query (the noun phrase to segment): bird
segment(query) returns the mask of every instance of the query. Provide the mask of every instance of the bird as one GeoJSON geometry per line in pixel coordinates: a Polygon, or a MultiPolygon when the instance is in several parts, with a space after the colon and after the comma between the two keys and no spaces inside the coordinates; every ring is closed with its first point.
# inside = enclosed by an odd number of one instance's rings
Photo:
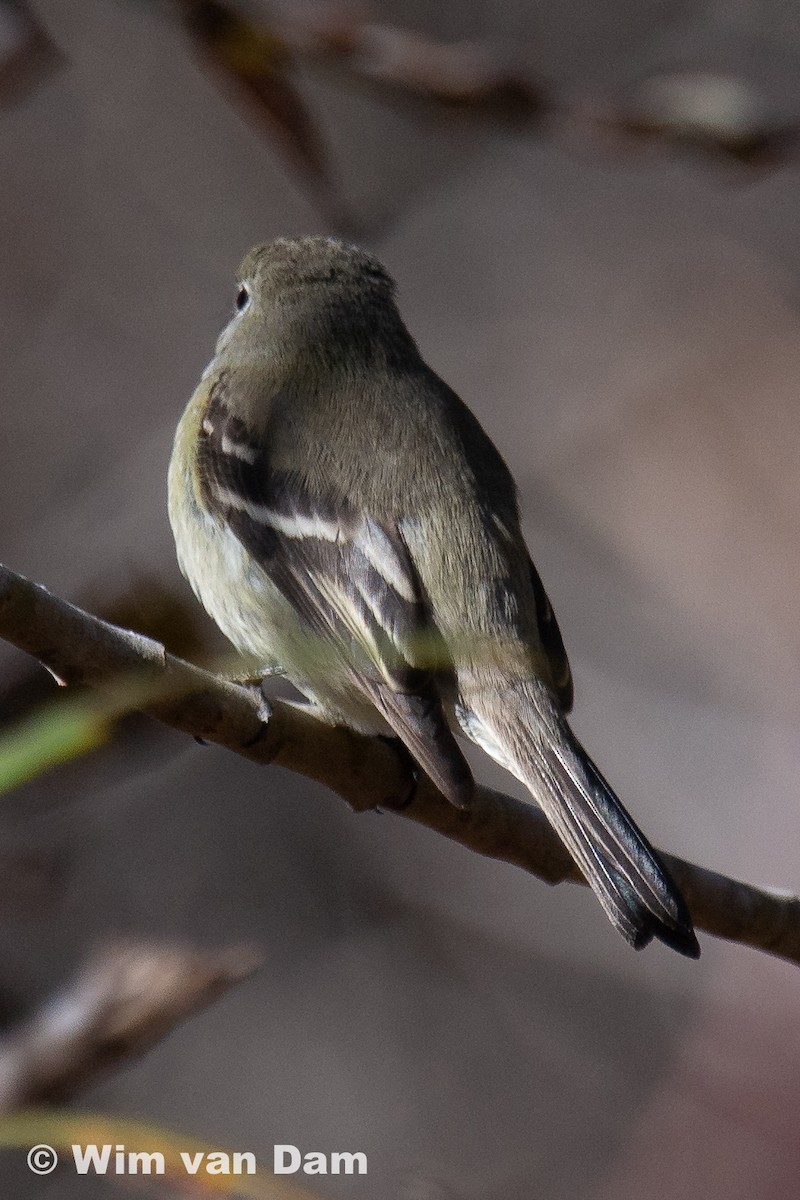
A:
{"type": "Polygon", "coordinates": [[[394,279],[372,253],[336,238],[313,235],[268,241],[248,252],[238,271],[234,314],[219,336],[215,352],[178,424],[168,474],[168,510],[180,567],[204,608],[239,652],[257,660],[260,672],[285,674],[319,719],[368,734],[398,737],[417,765],[456,808],[469,809],[476,785],[459,740],[472,741],[524,785],[561,839],[616,929],[637,950],[656,938],[686,957],[700,953],[687,905],[665,866],[570,728],[574,682],[558,623],[523,536],[516,487],[506,463],[470,409],[424,360],[398,309],[394,279]]]}

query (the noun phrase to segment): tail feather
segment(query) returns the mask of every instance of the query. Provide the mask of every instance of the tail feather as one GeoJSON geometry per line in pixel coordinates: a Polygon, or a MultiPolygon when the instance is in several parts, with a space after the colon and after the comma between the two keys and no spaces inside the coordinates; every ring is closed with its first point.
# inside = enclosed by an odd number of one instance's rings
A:
{"type": "Polygon", "coordinates": [[[550,744],[538,746],[539,786],[535,791],[544,811],[566,845],[615,926],[631,945],[639,950],[655,937],[688,957],[698,957],[699,948],[687,906],[661,860],[581,746],[572,738],[570,744],[550,744]]]}
{"type": "Polygon", "coordinates": [[[571,731],[543,684],[540,691],[529,686],[490,713],[482,706],[472,705],[472,720],[464,730],[526,785],[576,862],[615,927],[634,948],[641,949],[655,937],[687,957],[697,957],[700,952],[688,908],[661,860],[571,731]]]}

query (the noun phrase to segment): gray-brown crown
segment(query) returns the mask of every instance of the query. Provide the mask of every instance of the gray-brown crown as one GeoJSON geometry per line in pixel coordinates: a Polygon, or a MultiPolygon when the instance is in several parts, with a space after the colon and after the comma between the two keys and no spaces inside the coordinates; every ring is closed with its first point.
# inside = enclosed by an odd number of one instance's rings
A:
{"type": "Polygon", "coordinates": [[[346,290],[350,284],[391,295],[395,289],[390,275],[377,259],[365,250],[332,237],[306,236],[297,238],[282,238],[257,246],[247,254],[239,268],[238,278],[243,282],[249,282],[254,291],[262,293],[286,289],[302,289],[306,284],[328,284],[346,290]]]}

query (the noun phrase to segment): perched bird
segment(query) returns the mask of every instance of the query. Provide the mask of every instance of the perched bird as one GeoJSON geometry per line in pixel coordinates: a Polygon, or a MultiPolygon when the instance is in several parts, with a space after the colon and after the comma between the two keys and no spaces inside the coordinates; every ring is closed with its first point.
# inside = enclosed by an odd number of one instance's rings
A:
{"type": "Polygon", "coordinates": [[[236,313],[218,339],[215,353],[178,426],[169,472],[169,513],[181,568],[206,609],[235,646],[268,668],[282,670],[327,721],[370,733],[394,733],[453,805],[469,807],[475,783],[455,735],[464,734],[526,785],[577,863],[615,927],[637,949],[656,937],[686,956],[700,951],[685,903],[657,856],[575,737],[565,717],[572,705],[572,677],[556,619],[522,537],[514,481],[495,447],[465,404],[424,362],[395,305],[393,280],[375,258],[358,248],[324,236],[274,240],[251,251],[240,266],[236,313]]]}

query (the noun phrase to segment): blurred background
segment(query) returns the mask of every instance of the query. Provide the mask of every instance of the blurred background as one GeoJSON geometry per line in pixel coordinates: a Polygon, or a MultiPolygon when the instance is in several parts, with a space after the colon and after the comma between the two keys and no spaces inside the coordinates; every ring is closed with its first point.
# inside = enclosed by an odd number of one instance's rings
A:
{"type": "MultiPolygon", "coordinates": [[[[619,0],[599,5],[580,0],[387,0],[375,6],[228,0],[0,0],[0,559],[69,600],[156,636],[196,661],[220,646],[176,569],[165,504],[165,473],[175,424],[233,307],[236,265],[251,244],[282,234],[340,233],[377,251],[399,282],[400,307],[428,360],[477,412],[519,480],[526,535],[560,621],[576,681],[575,729],[657,846],[762,886],[800,887],[798,529],[800,525],[800,224],[798,206],[800,25],[790,0],[619,0]]],[[[273,1143],[366,1152],[369,1176],[303,1179],[315,1196],[400,1200],[670,1200],[795,1200],[800,1170],[800,986],[794,966],[702,936],[699,964],[654,945],[639,956],[625,947],[585,888],[554,888],[386,815],[354,815],[323,789],[278,769],[265,770],[141,719],[127,719],[104,747],[6,794],[0,814],[0,1016],[9,1031],[69,979],[95,948],[120,937],[214,949],[247,942],[263,952],[264,967],[134,1063],[75,1095],[73,1109],[135,1118],[270,1161],[273,1143]]],[[[0,1155],[0,1188],[24,1200],[130,1194],[125,1181],[31,1175],[20,1152],[0,1155]]],[[[11,722],[51,697],[56,685],[30,659],[0,646],[0,709],[11,722]]],[[[195,1187],[150,1181],[148,1195],[205,1195],[195,1187]]],[[[513,781],[482,760],[480,778],[509,791],[513,781]]]]}

